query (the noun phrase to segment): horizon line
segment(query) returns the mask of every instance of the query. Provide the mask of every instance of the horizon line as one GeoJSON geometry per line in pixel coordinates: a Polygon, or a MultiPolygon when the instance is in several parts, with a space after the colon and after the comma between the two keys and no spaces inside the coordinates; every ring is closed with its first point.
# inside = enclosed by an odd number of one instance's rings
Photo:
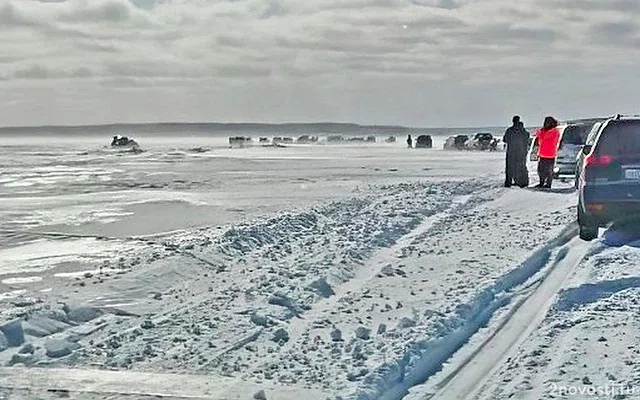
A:
{"type": "Polygon", "coordinates": [[[499,125],[479,126],[453,126],[449,127],[445,126],[437,126],[427,127],[387,124],[365,124],[353,122],[320,121],[314,122],[212,122],[208,121],[192,122],[177,122],[158,121],[154,122],[121,122],[105,123],[83,124],[57,124],[35,125],[18,125],[0,126],[0,130],[35,129],[61,129],[114,127],[123,126],[173,125],[209,125],[230,126],[251,125],[274,126],[300,125],[304,126],[319,125],[348,125],[363,128],[396,128],[409,130],[414,129],[463,129],[486,128],[499,128],[503,127],[499,125]]]}

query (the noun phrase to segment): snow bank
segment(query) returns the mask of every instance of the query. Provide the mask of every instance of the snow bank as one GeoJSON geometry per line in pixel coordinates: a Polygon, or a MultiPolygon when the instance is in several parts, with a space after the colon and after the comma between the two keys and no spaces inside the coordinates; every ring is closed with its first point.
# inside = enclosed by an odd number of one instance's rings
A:
{"type": "Polygon", "coordinates": [[[617,225],[609,229],[601,239],[593,244],[569,281],[557,295],[551,309],[543,322],[517,350],[518,355],[497,368],[495,376],[490,377],[482,391],[481,399],[505,399],[509,398],[532,399],[576,397],[611,398],[636,398],[640,393],[640,380],[637,374],[637,361],[640,324],[640,250],[637,246],[638,237],[633,234],[638,228],[637,224],[629,231],[629,225],[617,225]]]}
{"type": "MultiPolygon", "coordinates": [[[[495,310],[510,301],[514,288],[534,278],[540,267],[555,255],[550,247],[563,241],[568,232],[547,244],[573,217],[562,194],[507,191],[491,183],[474,180],[433,183],[403,183],[359,188],[351,198],[242,224],[226,230],[209,228],[177,233],[162,242],[163,254],[142,262],[126,274],[108,273],[78,277],[65,290],[68,305],[60,309],[54,292],[42,293],[43,300],[25,312],[29,317],[27,341],[36,348],[33,357],[24,359],[24,364],[55,366],[98,366],[109,369],[158,372],[169,371],[207,374],[212,377],[233,377],[241,394],[244,382],[277,387],[311,388],[330,396],[366,399],[399,399],[412,386],[431,376],[454,351],[491,318],[495,310]],[[47,314],[53,309],[59,319],[47,314]]],[[[9,350],[0,353],[0,362],[8,359],[9,350]]]]}
{"type": "Polygon", "coordinates": [[[442,365],[474,335],[479,329],[487,324],[496,310],[504,306],[511,301],[513,295],[510,291],[519,286],[535,275],[548,263],[552,251],[564,244],[576,235],[577,227],[572,223],[554,239],[534,253],[531,257],[490,286],[477,294],[472,302],[458,305],[456,313],[442,324],[446,327],[439,337],[411,344],[409,349],[400,359],[382,366],[367,378],[353,398],[360,400],[385,399],[402,399],[410,388],[422,383],[441,369],[442,365]]]}

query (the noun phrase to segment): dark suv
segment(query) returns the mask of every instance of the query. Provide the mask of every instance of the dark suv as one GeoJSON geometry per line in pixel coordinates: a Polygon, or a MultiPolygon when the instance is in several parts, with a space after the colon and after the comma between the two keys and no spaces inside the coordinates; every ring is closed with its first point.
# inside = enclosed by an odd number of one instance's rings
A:
{"type": "Polygon", "coordinates": [[[578,171],[579,175],[578,180],[578,222],[580,230],[580,237],[585,240],[592,240],[598,237],[598,228],[616,220],[640,217],[640,116],[624,117],[619,115],[603,122],[598,131],[592,144],[584,144],[582,151],[585,157],[582,166],[578,171]]]}

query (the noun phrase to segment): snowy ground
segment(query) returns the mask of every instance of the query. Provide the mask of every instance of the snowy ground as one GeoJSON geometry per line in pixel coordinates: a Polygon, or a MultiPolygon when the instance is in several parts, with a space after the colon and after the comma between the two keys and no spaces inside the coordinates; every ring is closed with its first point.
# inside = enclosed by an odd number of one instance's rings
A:
{"type": "Polygon", "coordinates": [[[636,335],[634,299],[633,241],[619,238],[624,229],[609,229],[605,242],[593,246],[575,239],[575,192],[564,182],[549,192],[501,187],[504,154],[404,149],[402,145],[336,146],[231,150],[213,146],[208,152],[190,152],[195,143],[159,146],[142,155],[102,154],[78,160],[78,149],[45,168],[3,170],[0,178],[11,191],[0,197],[0,225],[6,233],[0,252],[0,314],[8,346],[0,354],[0,393],[15,397],[77,395],[81,398],[138,398],[143,395],[183,398],[249,399],[263,389],[268,399],[334,399],[467,398],[481,388],[483,398],[543,398],[550,383],[562,384],[586,377],[601,385],[598,367],[626,382],[631,382],[636,335]],[[51,170],[60,177],[52,184],[51,170]],[[68,176],[84,176],[79,183],[68,176]],[[82,186],[85,194],[73,194],[82,186]]]}
{"type": "MultiPolygon", "coordinates": [[[[618,224],[606,231],[599,242],[588,246],[582,251],[583,256],[575,262],[557,295],[552,298],[549,311],[535,331],[513,350],[511,356],[499,364],[491,376],[487,376],[483,386],[478,388],[478,399],[579,399],[588,398],[611,399],[640,399],[640,365],[638,361],[640,334],[640,224],[633,222],[628,224],[618,224]]],[[[577,242],[574,246],[585,246],[577,242]]]]}

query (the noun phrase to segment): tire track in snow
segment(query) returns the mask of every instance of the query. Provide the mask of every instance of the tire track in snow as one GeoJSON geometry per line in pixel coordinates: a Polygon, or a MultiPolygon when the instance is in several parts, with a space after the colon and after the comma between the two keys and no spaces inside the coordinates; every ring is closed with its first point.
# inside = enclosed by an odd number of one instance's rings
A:
{"type": "MultiPolygon", "coordinates": [[[[360,268],[356,272],[353,278],[335,288],[335,294],[314,307],[311,311],[305,313],[304,318],[293,320],[288,327],[289,332],[294,338],[301,335],[315,321],[320,319],[327,313],[332,310],[337,309],[337,306],[343,298],[351,293],[356,293],[361,292],[368,282],[376,277],[384,266],[395,261],[395,255],[408,245],[417,237],[426,233],[437,223],[445,219],[453,213],[460,207],[464,206],[473,196],[471,195],[464,195],[454,198],[451,205],[447,210],[438,213],[426,218],[421,224],[412,231],[399,239],[393,246],[380,249],[377,253],[360,268]]],[[[292,339],[280,349],[283,351],[290,349],[296,341],[292,339]]]]}
{"type": "MultiPolygon", "coordinates": [[[[512,300],[522,297],[525,292],[529,291],[531,297],[540,292],[540,287],[547,287],[549,282],[557,283],[555,280],[540,278],[540,273],[545,273],[545,266],[552,264],[549,274],[557,270],[569,273],[562,268],[557,268],[558,265],[565,265],[576,252],[580,253],[578,263],[586,253],[586,249],[578,245],[567,246],[568,250],[562,250],[562,246],[574,240],[577,234],[577,226],[572,222],[557,236],[531,255],[525,262],[505,275],[490,287],[480,292],[469,305],[465,325],[440,337],[422,343],[418,343],[408,350],[403,358],[393,365],[386,365],[368,378],[364,385],[353,398],[360,400],[385,399],[392,400],[405,398],[411,389],[426,382],[442,369],[444,364],[457,352],[483,327],[487,326],[498,310],[510,304],[512,300]],[[536,283],[530,280],[537,280],[539,286],[534,290],[536,283]],[[551,259],[555,253],[556,261],[551,259]]],[[[418,397],[406,397],[406,399],[427,399],[426,394],[418,397]]],[[[561,285],[555,291],[548,294],[551,300],[561,285]]],[[[446,399],[454,398],[447,394],[446,399]]],[[[520,321],[517,316],[513,321],[520,321]]],[[[536,308],[541,303],[535,303],[536,308]]],[[[450,377],[447,382],[454,378],[450,377]]]]}
{"type": "MultiPolygon", "coordinates": [[[[472,399],[479,394],[486,379],[495,374],[502,364],[516,353],[518,347],[540,324],[552,306],[556,296],[572,273],[583,260],[589,251],[589,244],[574,237],[565,246],[557,248],[556,259],[548,262],[542,276],[523,290],[512,294],[513,304],[504,317],[494,325],[492,333],[487,337],[450,373],[431,387],[425,386],[430,393],[418,389],[405,399],[409,400],[472,399]]],[[[554,240],[546,248],[550,251],[562,241],[554,240]]],[[[569,229],[565,234],[574,232],[569,229]]]]}

